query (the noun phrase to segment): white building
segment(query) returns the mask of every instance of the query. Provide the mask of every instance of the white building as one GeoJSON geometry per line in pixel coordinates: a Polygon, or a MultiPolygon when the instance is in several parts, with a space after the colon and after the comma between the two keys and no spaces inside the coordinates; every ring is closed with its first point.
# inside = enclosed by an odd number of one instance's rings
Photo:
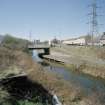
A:
{"type": "Polygon", "coordinates": [[[72,45],[85,45],[86,43],[85,37],[79,37],[81,38],[77,38],[65,40],[62,42],[63,44],[72,45]]]}
{"type": "Polygon", "coordinates": [[[101,45],[105,45],[105,32],[104,32],[100,39],[100,43],[101,45]]]}

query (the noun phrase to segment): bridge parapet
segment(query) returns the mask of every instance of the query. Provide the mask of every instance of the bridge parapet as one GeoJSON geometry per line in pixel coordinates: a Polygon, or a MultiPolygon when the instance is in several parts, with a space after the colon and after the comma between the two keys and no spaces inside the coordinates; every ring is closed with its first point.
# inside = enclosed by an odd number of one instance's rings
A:
{"type": "Polygon", "coordinates": [[[31,48],[35,49],[39,49],[50,48],[50,45],[45,44],[47,45],[40,45],[42,44],[36,45],[38,44],[34,44],[32,45],[28,45],[29,50],[31,48]]]}

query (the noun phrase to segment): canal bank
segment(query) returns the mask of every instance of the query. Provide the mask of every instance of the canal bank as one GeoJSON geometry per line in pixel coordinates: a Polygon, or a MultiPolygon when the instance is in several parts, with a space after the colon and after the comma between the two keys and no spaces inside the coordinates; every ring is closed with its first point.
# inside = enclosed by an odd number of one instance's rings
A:
{"type": "Polygon", "coordinates": [[[44,68],[46,70],[51,73],[52,73],[56,74],[59,78],[63,78],[64,80],[69,82],[73,84],[78,87],[79,87],[83,90],[85,94],[90,95],[96,91],[99,92],[105,92],[105,80],[103,79],[97,78],[83,73],[79,71],[75,71],[71,69],[70,68],[58,63],[52,62],[48,62],[50,61],[45,60],[43,64],[42,62],[42,65],[44,68]]]}
{"type": "MultiPolygon", "coordinates": [[[[54,74],[57,78],[59,80],[69,82],[67,83],[73,86],[76,93],[80,92],[79,93],[80,97],[78,97],[78,94],[77,96],[78,98],[73,99],[71,102],[72,104],[73,100],[76,100],[75,102],[76,102],[79,104],[76,105],[83,105],[79,103],[83,100],[81,98],[82,95],[82,98],[87,98],[87,100],[90,101],[90,99],[88,99],[91,96],[95,95],[100,94],[99,97],[95,97],[95,100],[104,100],[103,97],[105,97],[101,94],[105,92],[105,80],[97,78],[95,78],[91,76],[84,74],[78,71],[71,70],[70,68],[65,66],[66,65],[62,65],[62,62],[57,61],[57,63],[55,59],[54,61],[52,57],[52,61],[51,59],[49,60],[50,59],[44,60],[45,61],[41,62],[42,67],[43,66],[45,72],[49,74],[54,74]],[[75,90],[75,88],[76,87],[79,89],[75,90]],[[78,100],[80,101],[77,102],[77,101],[78,100]],[[53,60],[53,64],[52,62],[53,60]]],[[[55,89],[57,85],[58,86],[60,90],[60,88],[63,88],[60,85],[56,84],[55,89]]],[[[94,98],[92,97],[90,98],[94,100],[94,98]]],[[[67,94],[72,94],[71,92],[67,94]]],[[[102,104],[98,104],[96,105],[100,105],[102,104]]],[[[58,88],[57,90],[58,92],[58,88]]],[[[91,101],[92,103],[92,100],[91,101]]]]}
{"type": "Polygon", "coordinates": [[[51,54],[49,55],[44,55],[43,58],[48,60],[51,61],[60,63],[65,65],[73,70],[80,71],[86,74],[91,75],[95,77],[97,77],[105,79],[105,60],[104,60],[101,58],[99,58],[97,53],[95,53],[99,51],[97,50],[101,50],[98,48],[94,48],[96,51],[90,51],[94,49],[92,49],[87,47],[88,48],[84,47],[73,47],[61,48],[55,47],[57,48],[52,48],[51,50],[51,54]]]}
{"type": "Polygon", "coordinates": [[[54,74],[44,70],[44,67],[37,63],[35,59],[32,59],[32,56],[29,55],[22,52],[17,52],[16,54],[15,52],[16,59],[17,57],[16,64],[20,67],[22,67],[24,71],[27,75],[28,79],[34,83],[42,84],[40,85],[50,93],[48,94],[54,94],[52,93],[56,94],[59,100],[62,104],[63,105],[75,105],[75,103],[80,102],[84,96],[82,93],[82,91],[79,87],[75,87],[69,82],[65,81],[65,80],[58,77],[54,74]]]}
{"type": "Polygon", "coordinates": [[[37,75],[34,74],[41,69],[40,68],[38,64],[32,61],[32,56],[31,58],[28,54],[21,51],[15,50],[14,51],[10,49],[0,47],[0,59],[1,57],[0,64],[0,105],[51,105],[51,99],[52,95],[50,94],[48,89],[46,88],[41,84],[37,81],[29,79],[28,73],[32,70],[33,67],[34,71],[33,73],[35,77],[40,77],[41,74],[37,76],[37,75]],[[34,64],[34,68],[33,66],[34,64]]]}
{"type": "MultiPolygon", "coordinates": [[[[11,80],[11,86],[13,86],[13,89],[12,88],[8,88],[12,90],[16,88],[14,88],[14,86],[18,86],[16,90],[17,93],[17,90],[21,91],[20,84],[22,87],[22,94],[25,89],[26,89],[26,95],[33,96],[29,93],[34,93],[32,92],[35,88],[35,90],[34,92],[38,92],[39,95],[43,96],[46,94],[41,94],[43,90],[43,89],[47,90],[49,94],[52,94],[53,91],[58,97],[60,101],[63,105],[89,105],[88,103],[92,103],[91,105],[105,105],[99,100],[103,100],[104,96],[102,96],[101,92],[99,93],[93,92],[95,93],[87,96],[83,91],[79,85],[75,85],[69,81],[65,80],[58,76],[59,72],[56,76],[53,68],[58,68],[60,69],[55,69],[55,71],[66,71],[66,70],[67,69],[63,70],[65,68],[61,68],[54,66],[50,68],[52,68],[52,72],[50,72],[46,67],[46,70],[43,69],[45,68],[37,63],[36,64],[36,60],[33,60],[32,57],[25,53],[19,51],[13,52],[14,58],[15,56],[15,62],[14,64],[16,65],[24,71],[27,75],[28,80],[29,80],[33,83],[38,83],[31,89],[33,89],[31,92],[30,88],[32,87],[28,88],[26,88],[30,85],[28,84],[32,85],[29,82],[22,78],[18,80],[17,79],[15,83],[14,81],[12,82],[11,80]],[[35,86],[38,84],[44,88],[40,90],[40,88],[35,86]],[[26,84],[24,89],[24,83],[26,84]],[[39,91],[36,90],[38,89],[39,91]],[[17,84],[19,85],[16,85],[17,84]]],[[[28,105],[32,104],[30,100],[29,99],[27,100],[28,101],[22,100],[25,101],[26,105],[28,104],[28,105]]],[[[47,99],[50,97],[47,96],[45,97],[48,97],[47,99]]],[[[66,76],[65,76],[65,77],[69,78],[66,76]]],[[[10,87],[10,85],[7,86],[10,87]]],[[[38,95],[36,93],[34,94],[38,95]]],[[[12,61],[14,62],[14,60],[12,61]]],[[[60,66],[62,66],[61,64],[60,66]]],[[[64,72],[60,72],[62,73],[64,72]]],[[[68,74],[67,72],[66,74],[68,74]]],[[[12,105],[14,105],[13,103],[12,105]]],[[[43,103],[42,105],[44,105],[43,103]]],[[[45,105],[47,105],[46,103],[45,105]]]]}

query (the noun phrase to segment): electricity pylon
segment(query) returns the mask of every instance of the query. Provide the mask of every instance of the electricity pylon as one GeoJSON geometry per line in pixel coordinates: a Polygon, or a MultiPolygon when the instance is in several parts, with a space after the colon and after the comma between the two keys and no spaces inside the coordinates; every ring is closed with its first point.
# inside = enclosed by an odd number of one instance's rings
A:
{"type": "Polygon", "coordinates": [[[98,9],[97,5],[97,1],[96,0],[92,0],[92,3],[90,7],[91,7],[91,13],[89,13],[89,14],[91,18],[90,24],[91,26],[90,30],[91,40],[92,45],[94,45],[95,39],[95,37],[97,37],[99,33],[98,32],[98,23],[97,16],[98,18],[97,11],[97,7],[98,9]]]}

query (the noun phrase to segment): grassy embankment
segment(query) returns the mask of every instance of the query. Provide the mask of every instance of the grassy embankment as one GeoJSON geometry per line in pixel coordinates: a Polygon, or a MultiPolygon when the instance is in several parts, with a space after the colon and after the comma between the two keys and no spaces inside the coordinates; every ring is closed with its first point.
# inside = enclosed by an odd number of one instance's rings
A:
{"type": "MultiPolygon", "coordinates": [[[[3,60],[0,60],[0,78],[8,77],[9,76],[18,74],[24,72],[26,73],[29,79],[32,83],[36,83],[41,85],[44,89],[48,90],[49,94],[52,94],[52,92],[56,93],[62,103],[64,103],[64,105],[90,105],[88,104],[95,105],[104,105],[103,102],[103,100],[100,101],[99,99],[100,97],[99,93],[97,93],[93,95],[89,96],[85,96],[85,95],[80,88],[75,86],[72,84],[66,82],[60,78],[57,77],[53,74],[51,74],[43,70],[43,69],[40,65],[36,63],[32,60],[31,56],[30,56],[26,53],[20,50],[14,49],[16,50],[9,48],[9,49],[4,47],[0,47],[0,58],[3,60]]],[[[3,103],[6,100],[10,99],[11,95],[8,91],[6,91],[4,87],[0,87],[0,100],[2,104],[3,105],[2,101],[3,103]]],[[[25,102],[20,102],[23,100],[17,101],[19,102],[18,105],[24,105],[22,104],[29,105],[35,104],[28,99],[26,100],[23,101],[25,102]]],[[[10,104],[4,103],[4,105],[8,105],[10,104]]],[[[23,81],[22,81],[23,83],[25,82],[23,81]]],[[[38,92],[41,93],[43,92],[38,92]]],[[[38,105],[37,103],[36,105],[38,105]]],[[[36,90],[37,92],[37,89],[36,90]]]]}
{"type": "Polygon", "coordinates": [[[69,63],[65,65],[67,65],[73,69],[75,70],[79,70],[83,72],[84,73],[97,77],[100,77],[105,79],[105,47],[95,47],[97,46],[92,47],[86,46],[88,47],[82,46],[63,46],[60,48],[56,48],[58,47],[52,48],[52,51],[59,53],[66,54],[68,55],[69,63]]]}
{"type": "Polygon", "coordinates": [[[41,98],[44,93],[42,92],[42,94],[39,94],[39,90],[40,91],[46,91],[46,95],[47,93],[47,92],[43,87],[42,88],[40,84],[36,83],[33,84],[32,82],[23,77],[24,78],[20,77],[21,81],[19,83],[19,80],[15,78],[12,80],[6,79],[8,80],[5,80],[1,81],[3,79],[10,78],[8,77],[19,75],[25,73],[25,72],[22,66],[17,65],[17,58],[15,54],[18,52],[28,52],[27,47],[26,49],[27,41],[27,40],[17,38],[10,36],[6,35],[8,36],[5,36],[3,41],[0,47],[0,101],[0,105],[32,105],[42,105],[42,103],[41,98]],[[40,89],[36,89],[39,88],[40,86],[40,89]],[[6,81],[9,80],[9,81],[10,82],[6,81]],[[20,98],[22,99],[19,99],[20,98]]]}
{"type": "MultiPolygon", "coordinates": [[[[14,64],[10,65],[11,66],[9,67],[14,67],[15,64],[15,69],[14,68],[12,68],[14,73],[15,73],[15,70],[17,71],[18,69],[21,73],[22,72],[24,71],[26,73],[27,73],[29,80],[30,80],[34,83],[37,83],[42,85],[43,87],[44,88],[50,92],[48,93],[52,93],[53,90],[57,95],[62,103],[65,103],[65,105],[88,105],[88,101],[90,103],[92,103],[92,105],[103,105],[105,104],[100,104],[100,99],[99,101],[100,96],[99,93],[94,94],[94,96],[93,94],[90,99],[90,96],[85,96],[85,95],[80,88],[75,86],[72,84],[66,82],[60,78],[59,78],[52,74],[50,74],[47,72],[43,70],[43,68],[32,60],[31,57],[24,53],[20,51],[16,51],[13,53],[11,54],[14,54],[15,59],[14,64]],[[98,96],[96,95],[98,94],[98,96]]],[[[27,101],[28,104],[31,101],[27,101]]],[[[9,95],[7,92],[6,95],[9,95]]],[[[5,70],[8,71],[8,69],[5,70]]],[[[24,82],[23,80],[22,82],[24,82]]],[[[3,98],[4,100],[4,97],[3,98]]]]}
{"type": "MultiPolygon", "coordinates": [[[[60,98],[60,100],[64,102],[64,103],[68,103],[73,100],[78,99],[77,97],[80,97],[79,92],[81,92],[77,89],[73,89],[75,88],[71,85],[69,87],[68,83],[64,83],[64,81],[63,80],[59,80],[55,75],[49,74],[48,73],[43,71],[43,68],[32,60],[31,56],[26,53],[22,52],[25,51],[27,51],[25,47],[24,48],[24,44],[19,41],[21,40],[10,36],[6,36],[2,44],[2,47],[0,47],[0,59],[1,57],[0,64],[0,77],[1,79],[4,78],[15,75],[21,74],[23,72],[27,74],[29,79],[30,80],[34,83],[37,83],[42,85],[43,87],[44,88],[49,91],[50,95],[53,90],[60,98]],[[18,44],[19,42],[19,46],[18,44]]],[[[0,87],[1,91],[0,100],[3,105],[3,103],[7,104],[4,101],[11,97],[7,90],[4,89],[4,87],[0,87]]],[[[14,101],[13,99],[12,101],[14,101]]],[[[10,89],[10,86],[9,87],[10,89]]]]}
{"type": "Polygon", "coordinates": [[[25,55],[20,53],[20,54],[16,56],[18,56],[18,60],[17,61],[19,62],[19,66],[21,63],[21,66],[26,67],[23,69],[25,69],[28,75],[29,79],[35,82],[36,81],[41,84],[42,84],[42,86],[48,90],[51,94],[53,90],[57,95],[62,103],[65,103],[67,105],[89,105],[89,102],[92,105],[103,105],[105,104],[104,102],[104,96],[105,94],[94,92],[95,93],[90,95],[92,96],[87,96],[82,92],[81,88],[77,86],[78,87],[74,86],[71,82],[71,84],[58,77],[57,77],[53,74],[48,73],[50,72],[43,71],[43,68],[39,65],[32,61],[32,59],[26,55],[25,57],[25,55]],[[103,99],[101,100],[100,101],[100,96],[101,98],[103,94],[103,99]]]}
{"type": "MultiPolygon", "coordinates": [[[[1,58],[3,59],[3,63],[1,60],[1,64],[4,64],[5,61],[5,66],[3,65],[0,71],[0,76],[1,78],[8,77],[12,75],[14,75],[18,74],[22,72],[25,72],[28,76],[29,80],[30,80],[36,83],[36,81],[39,85],[40,84],[47,90],[48,90],[51,94],[53,90],[58,96],[59,96],[61,101],[68,104],[65,105],[71,104],[69,103],[72,103],[72,101],[77,101],[82,97],[82,93],[80,93],[80,88],[78,87],[79,88],[72,87],[74,86],[67,83],[61,79],[56,77],[55,75],[47,73],[48,72],[45,72],[41,66],[34,62],[33,61],[31,57],[25,53],[21,52],[22,51],[18,51],[10,52],[12,51],[5,48],[0,48],[0,52],[2,52],[4,53],[0,53],[1,56],[5,58],[1,58]],[[13,58],[11,58],[9,57],[13,56],[13,58]]],[[[6,95],[9,93],[4,94],[6,95]]],[[[3,97],[5,96],[0,96],[3,97]]]]}

